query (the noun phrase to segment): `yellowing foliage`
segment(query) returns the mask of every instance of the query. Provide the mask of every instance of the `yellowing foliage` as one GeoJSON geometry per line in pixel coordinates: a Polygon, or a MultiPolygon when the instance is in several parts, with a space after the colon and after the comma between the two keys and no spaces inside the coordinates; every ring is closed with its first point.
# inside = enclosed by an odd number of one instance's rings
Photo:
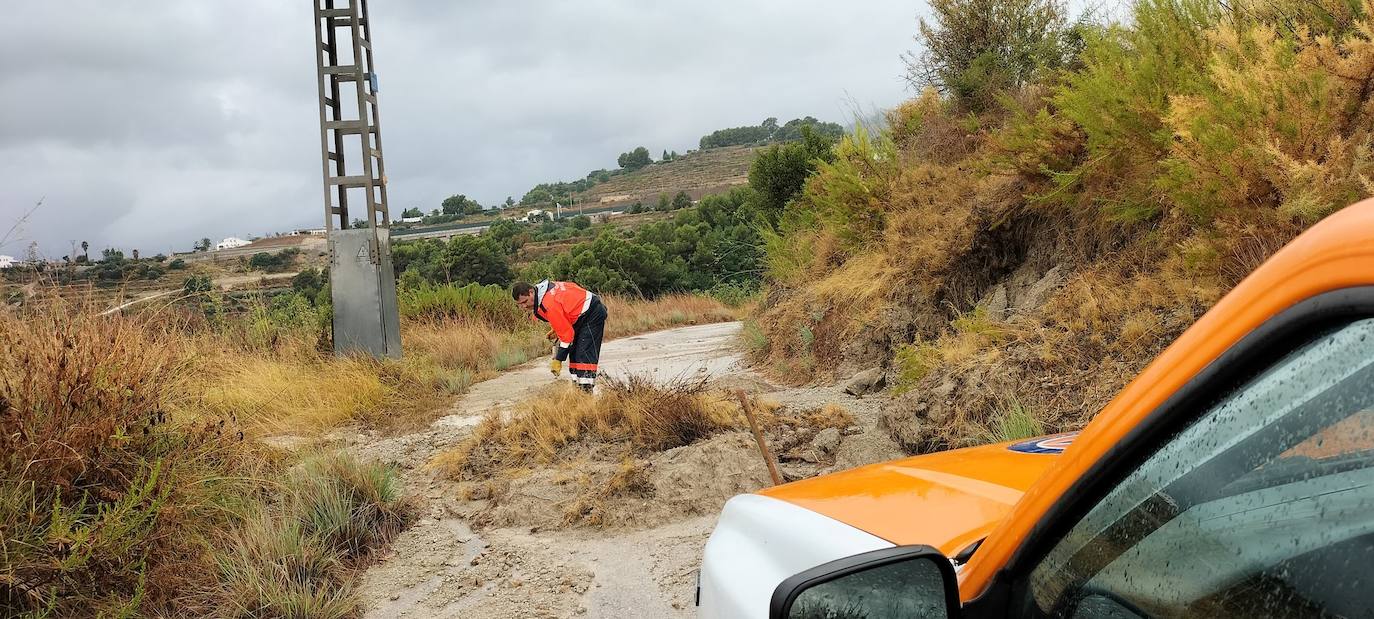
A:
{"type": "Polygon", "coordinates": [[[883,419],[906,449],[916,451],[964,444],[1013,417],[1017,428],[1061,429],[1079,426],[1185,327],[1273,252],[1317,220],[1374,192],[1374,4],[1337,0],[1218,3],[1208,0],[1139,0],[1128,23],[1081,27],[1082,52],[1059,69],[1024,87],[1002,87],[999,108],[973,115],[957,98],[929,91],[889,112],[889,131],[880,137],[859,133],[837,146],[835,164],[820,166],[767,241],[768,287],[749,341],[750,353],[793,381],[841,378],[858,369],[881,366],[903,394],[883,419]],[[1006,413],[1008,400],[1034,416],[1006,413]]]}

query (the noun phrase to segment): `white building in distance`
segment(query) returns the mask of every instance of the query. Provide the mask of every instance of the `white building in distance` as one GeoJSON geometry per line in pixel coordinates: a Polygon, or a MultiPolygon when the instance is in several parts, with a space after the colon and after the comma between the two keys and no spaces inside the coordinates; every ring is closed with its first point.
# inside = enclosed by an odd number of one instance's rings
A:
{"type": "Polygon", "coordinates": [[[215,250],[231,249],[246,246],[250,244],[250,242],[236,237],[228,237],[216,244],[215,250]]]}
{"type": "Polygon", "coordinates": [[[15,267],[18,263],[14,257],[6,255],[0,255],[0,269],[7,269],[15,267]]]}

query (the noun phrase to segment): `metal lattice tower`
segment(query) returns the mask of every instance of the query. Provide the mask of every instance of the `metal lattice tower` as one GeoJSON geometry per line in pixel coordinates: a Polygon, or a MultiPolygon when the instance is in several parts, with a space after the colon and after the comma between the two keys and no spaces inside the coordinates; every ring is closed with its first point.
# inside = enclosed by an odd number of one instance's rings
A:
{"type": "Polygon", "coordinates": [[[334,348],[337,353],[364,352],[377,357],[401,355],[396,294],[389,249],[389,216],[377,96],[378,82],[374,67],[367,0],[311,0],[314,9],[326,233],[329,239],[331,286],[334,311],[334,348]],[[353,228],[350,214],[361,215],[367,226],[353,228]]]}
{"type": "Polygon", "coordinates": [[[321,131],[327,230],[351,228],[349,189],[364,189],[365,205],[369,227],[386,226],[389,221],[377,97],[377,80],[375,74],[366,0],[316,0],[316,29],[321,131]],[[347,160],[350,154],[358,156],[361,169],[355,174],[348,169],[347,160]],[[350,136],[358,136],[354,148],[350,136]],[[336,8],[336,3],[349,5],[336,8]]]}

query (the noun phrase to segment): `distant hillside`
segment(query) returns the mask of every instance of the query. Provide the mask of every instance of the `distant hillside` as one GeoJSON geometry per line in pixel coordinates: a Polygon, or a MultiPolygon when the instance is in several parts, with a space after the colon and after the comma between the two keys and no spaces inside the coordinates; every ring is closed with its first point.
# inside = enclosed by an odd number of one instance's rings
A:
{"type": "Polygon", "coordinates": [[[668,162],[655,163],[639,170],[618,175],[581,193],[575,194],[577,201],[581,203],[599,202],[632,204],[638,200],[650,206],[662,193],[671,197],[680,191],[687,192],[694,200],[706,195],[723,193],[734,187],[746,184],[749,168],[757,148],[748,146],[737,146],[693,152],[668,162]]]}

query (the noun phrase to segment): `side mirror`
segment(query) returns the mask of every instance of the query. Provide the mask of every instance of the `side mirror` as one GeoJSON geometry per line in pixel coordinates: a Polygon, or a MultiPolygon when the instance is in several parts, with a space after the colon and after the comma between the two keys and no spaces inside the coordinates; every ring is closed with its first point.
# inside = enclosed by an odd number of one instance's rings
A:
{"type": "Polygon", "coordinates": [[[960,606],[956,579],[951,562],[937,550],[928,546],[903,546],[872,551],[833,561],[797,574],[782,582],[774,591],[770,605],[770,619],[944,619],[957,617],[960,606]]]}

